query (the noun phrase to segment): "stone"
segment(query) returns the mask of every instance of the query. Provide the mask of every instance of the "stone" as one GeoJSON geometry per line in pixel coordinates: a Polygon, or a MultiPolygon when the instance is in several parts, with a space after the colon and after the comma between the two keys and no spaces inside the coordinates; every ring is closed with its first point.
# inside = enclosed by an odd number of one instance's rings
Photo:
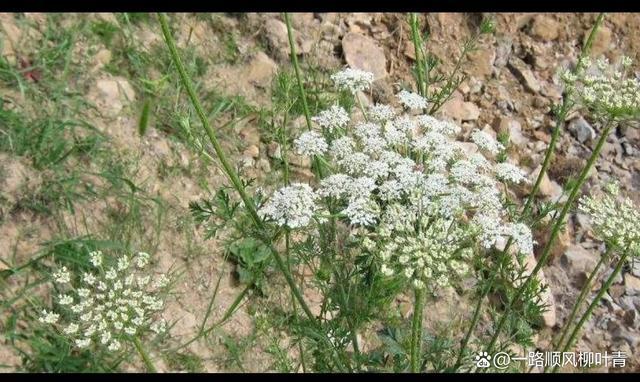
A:
{"type": "Polygon", "coordinates": [[[109,113],[114,115],[119,113],[128,103],[135,101],[135,92],[133,88],[125,78],[119,77],[115,77],[113,78],[106,78],[98,79],[94,88],[90,91],[89,98],[93,100],[101,111],[109,113]]]}
{"type": "Polygon", "coordinates": [[[504,117],[499,120],[498,127],[498,131],[502,133],[507,132],[509,135],[509,141],[513,144],[519,147],[523,147],[527,145],[528,141],[526,137],[522,133],[522,128],[520,123],[515,119],[507,117],[504,117]]]}
{"type": "Polygon", "coordinates": [[[289,162],[292,166],[298,167],[306,169],[311,168],[311,160],[309,157],[296,154],[292,152],[289,152],[288,158],[289,162]]]}
{"type": "Polygon", "coordinates": [[[530,32],[532,36],[540,40],[545,41],[551,41],[557,39],[559,35],[559,23],[549,16],[545,15],[537,15],[533,18],[530,32]]]}
{"type": "MultiPolygon", "coordinates": [[[[264,24],[264,36],[268,44],[271,51],[277,59],[283,61],[288,60],[291,53],[289,43],[287,27],[283,22],[275,18],[270,18],[264,24]]],[[[297,54],[302,54],[309,52],[304,49],[306,44],[301,44],[302,39],[301,35],[294,30],[294,34],[295,38],[294,45],[297,54]]]]}
{"type": "Polygon", "coordinates": [[[383,48],[373,39],[359,33],[350,32],[345,35],[342,40],[342,46],[346,62],[351,68],[358,69],[370,72],[374,74],[374,79],[379,79],[387,76],[386,65],[387,67],[386,59],[383,48]]]}
{"type": "Polygon", "coordinates": [[[282,159],[281,148],[279,144],[275,142],[272,142],[268,144],[267,149],[267,154],[270,158],[275,159],[282,159]]]}
{"type": "Polygon", "coordinates": [[[505,36],[497,40],[496,55],[493,64],[496,68],[501,68],[506,66],[511,56],[513,48],[513,42],[510,37],[505,36]]]}
{"type": "Polygon", "coordinates": [[[243,155],[247,157],[254,158],[258,158],[260,153],[259,148],[255,145],[251,145],[244,150],[243,155]]]}
{"type": "MultiPolygon", "coordinates": [[[[548,308],[542,313],[542,320],[545,326],[551,328],[555,326],[557,321],[556,305],[555,300],[543,271],[541,269],[536,276],[541,284],[547,286],[542,293],[541,298],[542,303],[548,308]]],[[[526,269],[524,273],[525,276],[529,276],[535,267],[536,267],[537,263],[533,253],[528,253],[524,259],[526,269]]]]}
{"type": "Polygon", "coordinates": [[[13,15],[8,13],[0,14],[0,32],[2,32],[2,49],[0,53],[13,66],[16,62],[16,57],[15,50],[19,45],[20,40],[22,36],[22,31],[15,23],[13,15]]]}
{"type": "Polygon", "coordinates": [[[263,88],[270,86],[273,77],[277,71],[277,64],[263,52],[259,51],[252,58],[249,62],[246,69],[246,80],[256,86],[263,88]]]}
{"type": "MultiPolygon", "coordinates": [[[[543,176],[540,185],[539,189],[539,193],[546,198],[554,201],[558,200],[561,196],[563,191],[561,186],[556,182],[550,179],[547,171],[543,176]]],[[[540,164],[529,176],[530,185],[532,186],[535,182],[541,170],[542,166],[540,164]]]]}
{"type": "Polygon", "coordinates": [[[90,69],[94,72],[96,72],[101,69],[111,61],[112,55],[111,51],[107,49],[101,49],[95,54],[94,59],[94,65],[92,69],[90,69]]]}
{"type": "Polygon", "coordinates": [[[589,274],[596,265],[599,259],[599,255],[585,249],[579,245],[571,245],[561,257],[560,262],[565,269],[571,273],[576,275],[582,273],[589,274]]]}
{"type": "Polygon", "coordinates": [[[467,54],[470,64],[467,70],[469,74],[482,78],[482,77],[489,76],[493,73],[494,68],[493,64],[496,58],[496,54],[494,49],[485,48],[481,48],[473,51],[467,54]]]}
{"type": "Polygon", "coordinates": [[[253,125],[248,125],[241,129],[238,134],[239,138],[248,146],[258,146],[260,142],[260,135],[257,127],[253,125]]]}
{"type": "Polygon", "coordinates": [[[461,97],[453,97],[442,105],[441,110],[442,114],[461,122],[466,121],[474,121],[478,119],[480,115],[480,111],[478,107],[472,102],[465,102],[461,97]]]}
{"type": "Polygon", "coordinates": [[[633,276],[640,277],[640,261],[635,259],[631,262],[630,271],[633,276]]]}
{"type": "Polygon", "coordinates": [[[518,57],[512,56],[508,62],[508,67],[516,77],[523,85],[525,89],[533,93],[537,93],[541,90],[541,86],[539,82],[533,73],[525,62],[518,57]]]}
{"type": "Polygon", "coordinates": [[[624,279],[625,291],[627,295],[633,296],[640,295],[640,278],[634,276],[628,273],[624,275],[624,279]]]}
{"type": "Polygon", "coordinates": [[[592,126],[582,117],[578,117],[570,121],[567,127],[568,129],[577,140],[582,143],[585,143],[592,140],[596,137],[596,133],[592,126]]]}

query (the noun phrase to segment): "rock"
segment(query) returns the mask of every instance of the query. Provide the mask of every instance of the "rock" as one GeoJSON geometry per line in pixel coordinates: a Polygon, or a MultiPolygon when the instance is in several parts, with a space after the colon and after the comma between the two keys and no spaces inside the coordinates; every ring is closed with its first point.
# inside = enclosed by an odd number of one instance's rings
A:
{"type": "Polygon", "coordinates": [[[518,57],[511,57],[508,62],[508,66],[512,72],[516,77],[523,85],[525,89],[533,93],[537,93],[541,90],[541,86],[533,73],[529,68],[527,64],[518,57]]]}
{"type": "Polygon", "coordinates": [[[1,55],[6,58],[10,65],[14,65],[16,62],[16,54],[15,50],[19,45],[20,40],[22,36],[22,31],[15,23],[13,15],[8,13],[0,14],[0,31],[2,32],[2,36],[3,41],[1,45],[2,46],[1,55]]]}
{"type": "MultiPolygon", "coordinates": [[[[285,23],[275,18],[270,18],[264,24],[264,36],[271,51],[278,60],[284,61],[288,60],[291,52],[290,49],[287,28],[285,23]]],[[[302,38],[298,32],[294,30],[293,32],[295,37],[294,45],[297,54],[302,54],[309,52],[302,49],[307,47],[300,43],[302,38]]]]}
{"type": "Polygon", "coordinates": [[[248,125],[240,130],[238,134],[239,138],[248,146],[258,146],[260,142],[260,135],[258,130],[256,126],[252,125],[248,125]]]}
{"type": "Polygon", "coordinates": [[[640,261],[635,259],[634,259],[631,264],[630,269],[631,274],[636,277],[640,277],[640,261]]]}
{"type": "Polygon", "coordinates": [[[557,39],[559,34],[559,23],[549,16],[543,15],[536,15],[533,19],[530,31],[533,37],[543,41],[551,41],[557,39]]]}
{"type": "Polygon", "coordinates": [[[111,61],[112,55],[111,51],[107,49],[101,49],[95,54],[94,59],[94,65],[92,69],[91,70],[92,72],[96,72],[103,68],[106,65],[111,61]]]}
{"type": "Polygon", "coordinates": [[[292,166],[298,167],[306,169],[311,168],[311,160],[309,157],[296,154],[292,152],[289,152],[288,158],[289,162],[292,166]]]}
{"type": "Polygon", "coordinates": [[[254,158],[258,158],[260,153],[259,148],[255,145],[251,145],[244,150],[243,155],[247,157],[254,158]]]}
{"type": "Polygon", "coordinates": [[[441,108],[441,113],[460,122],[465,121],[474,121],[478,119],[480,114],[479,108],[472,102],[466,102],[460,97],[453,97],[444,104],[441,108]]]}
{"type": "MultiPolygon", "coordinates": [[[[609,51],[611,47],[612,33],[611,29],[604,25],[602,25],[597,31],[594,37],[590,53],[591,57],[597,57],[609,51]]],[[[590,32],[588,29],[584,36],[583,42],[586,41],[590,32]]]]}
{"type": "Polygon", "coordinates": [[[281,148],[279,144],[275,142],[272,142],[268,144],[267,149],[267,154],[270,158],[275,159],[282,159],[281,148]]]}
{"type": "Polygon", "coordinates": [[[599,255],[585,249],[579,245],[571,245],[564,253],[561,257],[560,260],[561,265],[567,270],[574,279],[583,278],[585,281],[587,276],[594,269],[599,259],[599,255]]]}
{"type": "Polygon", "coordinates": [[[567,128],[572,134],[579,142],[584,143],[590,141],[596,137],[596,133],[592,126],[582,117],[578,117],[570,121],[567,128]]]}
{"type": "Polygon", "coordinates": [[[263,52],[259,51],[252,58],[249,62],[246,69],[245,77],[248,82],[253,84],[258,87],[263,88],[270,86],[273,77],[277,71],[277,66],[275,62],[263,52]]]}
{"type": "Polygon", "coordinates": [[[135,101],[135,92],[134,90],[127,80],[121,77],[115,77],[113,78],[104,78],[97,80],[95,87],[90,91],[89,96],[96,104],[100,111],[112,114],[118,114],[124,107],[128,103],[135,101]]]}
{"type": "Polygon", "coordinates": [[[471,52],[467,54],[470,64],[467,70],[471,75],[476,76],[481,78],[486,76],[490,76],[493,72],[494,67],[493,65],[496,58],[496,54],[494,49],[483,48],[471,52]]]}
{"type": "Polygon", "coordinates": [[[342,38],[342,46],[347,64],[352,68],[373,72],[375,80],[387,76],[386,65],[386,58],[384,54],[384,50],[378,45],[376,41],[371,38],[358,33],[349,32],[342,38]]]}
{"type": "Polygon", "coordinates": [[[624,279],[625,291],[627,295],[633,296],[640,295],[640,278],[634,276],[628,273],[624,275],[624,279]]]}
{"type": "MultiPolygon", "coordinates": [[[[558,183],[550,179],[547,171],[544,175],[541,181],[539,189],[539,193],[546,198],[553,201],[557,201],[561,197],[563,189],[558,183]]],[[[541,170],[542,166],[540,165],[529,175],[530,187],[534,184],[541,170]]]]}
{"type": "Polygon", "coordinates": [[[502,133],[509,133],[509,141],[513,144],[517,146],[522,147],[526,146],[528,142],[527,138],[522,134],[522,130],[520,122],[512,118],[506,117],[502,117],[499,121],[497,130],[502,133]]]}
{"type": "MultiPolygon", "coordinates": [[[[547,286],[542,293],[541,298],[542,303],[548,307],[542,314],[542,319],[545,326],[550,328],[554,327],[557,321],[556,305],[554,297],[548,285],[548,283],[543,271],[539,271],[536,276],[539,281],[541,286],[546,285],[547,286]]],[[[524,273],[525,276],[529,276],[535,267],[536,267],[537,263],[533,253],[530,253],[525,256],[524,262],[526,269],[524,273]]]]}
{"type": "Polygon", "coordinates": [[[496,51],[496,55],[493,64],[496,68],[501,68],[506,66],[509,61],[513,48],[513,42],[510,38],[505,36],[505,37],[498,39],[497,44],[496,51]]]}

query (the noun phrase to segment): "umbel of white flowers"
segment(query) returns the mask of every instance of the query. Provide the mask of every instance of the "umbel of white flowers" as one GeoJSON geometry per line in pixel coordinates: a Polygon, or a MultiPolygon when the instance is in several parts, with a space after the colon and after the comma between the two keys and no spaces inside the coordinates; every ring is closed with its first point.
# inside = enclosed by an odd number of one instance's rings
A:
{"type": "Polygon", "coordinates": [[[627,249],[632,256],[640,256],[640,209],[628,198],[621,198],[619,186],[617,183],[610,183],[605,187],[603,195],[599,196],[585,196],[580,199],[579,204],[579,209],[583,212],[589,215],[594,232],[604,241],[620,250],[627,249]]]}
{"type": "Polygon", "coordinates": [[[75,276],[64,266],[52,274],[58,290],[64,291],[55,298],[56,307],[54,311],[43,310],[39,322],[53,325],[72,341],[77,348],[86,348],[92,345],[103,346],[110,351],[119,351],[124,342],[143,335],[149,330],[159,334],[165,331],[166,322],[158,317],[164,306],[162,297],[164,289],[168,286],[169,280],[166,275],[161,274],[154,280],[144,272],[149,262],[149,255],[141,251],[132,257],[125,255],[117,259],[116,263],[110,266],[106,265],[102,252],[94,251],[89,254],[93,270],[75,276]],[[79,284],[73,285],[73,280],[79,280],[79,284]]]}
{"type": "MultiPolygon", "coordinates": [[[[259,210],[262,218],[293,229],[310,228],[326,210],[326,201],[338,207],[340,216],[350,223],[354,233],[364,238],[365,249],[380,255],[383,265],[383,273],[404,275],[419,288],[432,281],[442,285],[457,274],[468,271],[466,263],[474,246],[480,249],[493,247],[500,238],[512,237],[519,252],[531,252],[533,243],[528,226],[510,222],[503,203],[503,184],[527,182],[524,172],[514,164],[506,162],[495,163],[494,159],[505,147],[485,132],[476,130],[470,134],[471,142],[464,142],[457,138],[462,128],[451,122],[437,119],[427,114],[415,115],[415,111],[425,109],[428,101],[416,93],[401,91],[397,96],[404,109],[413,110],[410,114],[387,105],[371,105],[364,115],[369,119],[354,121],[342,107],[335,105],[314,118],[319,131],[304,132],[294,142],[295,149],[302,155],[322,157],[323,161],[330,164],[331,173],[320,180],[316,190],[305,184],[294,184],[276,191],[259,210]]],[[[367,90],[373,77],[351,68],[331,76],[339,88],[358,91],[367,90]]]]}
{"type": "Polygon", "coordinates": [[[597,58],[593,63],[589,57],[584,57],[578,64],[575,73],[568,70],[562,73],[561,78],[565,85],[576,90],[578,102],[592,111],[597,117],[619,121],[631,120],[640,117],[640,81],[631,69],[633,62],[629,57],[624,56],[616,63],[611,65],[606,57],[597,58]]]}

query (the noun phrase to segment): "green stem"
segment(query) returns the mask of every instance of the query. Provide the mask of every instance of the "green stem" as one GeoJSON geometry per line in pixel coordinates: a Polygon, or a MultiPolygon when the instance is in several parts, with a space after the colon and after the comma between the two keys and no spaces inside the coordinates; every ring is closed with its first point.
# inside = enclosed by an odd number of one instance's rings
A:
{"type": "Polygon", "coordinates": [[[565,326],[561,335],[557,342],[554,344],[554,348],[558,348],[562,345],[565,338],[568,333],[570,328],[577,313],[584,300],[588,294],[592,287],[592,283],[602,265],[607,261],[609,256],[610,248],[608,248],[606,252],[600,258],[598,262],[590,274],[575,303],[570,314],[565,322],[565,326]]]}
{"type": "MultiPolygon", "coordinates": [[[[292,29],[290,18],[288,13],[284,13],[284,18],[286,24],[291,56],[291,61],[294,68],[299,93],[303,106],[303,110],[308,131],[312,130],[311,118],[303,82],[301,78],[301,71],[298,62],[293,33],[293,27],[292,29]]],[[[317,156],[313,156],[313,169],[315,174],[320,178],[322,178],[322,168],[317,156]]]]}
{"type": "MultiPolygon", "coordinates": [[[[522,215],[525,216],[529,213],[533,205],[533,202],[538,191],[544,176],[546,173],[550,164],[552,155],[555,150],[556,144],[567,114],[572,103],[573,88],[568,88],[566,93],[563,98],[563,102],[556,116],[555,125],[550,142],[545,152],[545,155],[541,169],[537,177],[533,187],[527,199],[522,215]]],[[[604,13],[600,13],[578,58],[578,64],[589,52],[595,35],[604,18],[604,13]]],[[[577,66],[574,72],[578,70],[577,66]]]]}
{"type": "Polygon", "coordinates": [[[148,372],[153,373],[157,373],[157,370],[151,360],[148,354],[140,341],[136,336],[134,339],[134,344],[144,363],[146,367],[148,372]]]}
{"type": "Polygon", "coordinates": [[[601,136],[598,141],[595,148],[581,172],[576,183],[571,190],[570,194],[554,224],[548,241],[545,246],[541,257],[531,273],[516,292],[515,296],[511,299],[504,312],[498,324],[495,332],[487,348],[487,353],[492,350],[511,310],[516,301],[518,301],[531,281],[536,277],[538,273],[546,263],[551,253],[552,247],[560,231],[564,226],[566,216],[571,208],[573,203],[587,178],[611,130],[612,125],[610,120],[606,124],[601,136]]]}
{"type": "Polygon", "coordinates": [[[410,354],[411,372],[416,373],[420,372],[421,359],[422,335],[423,308],[424,306],[424,290],[415,288],[414,291],[415,296],[414,301],[414,309],[412,323],[411,348],[410,354]]]}
{"type": "Polygon", "coordinates": [[[417,88],[419,93],[425,98],[427,94],[426,91],[427,85],[424,77],[425,77],[424,71],[425,67],[424,59],[422,56],[422,40],[420,34],[418,17],[416,13],[410,13],[410,22],[415,53],[416,61],[417,88]]]}
{"type": "Polygon", "coordinates": [[[303,109],[307,126],[309,131],[312,129],[311,119],[307,101],[305,91],[301,77],[300,71],[298,63],[293,34],[290,18],[288,13],[284,13],[284,17],[287,29],[291,55],[291,60],[293,64],[301,100],[303,104],[303,109]]]}
{"type": "MultiPolygon", "coordinates": [[[[628,254],[628,250],[626,250],[621,256],[612,274],[608,278],[605,283],[589,306],[586,312],[582,316],[576,325],[562,351],[562,352],[566,352],[576,338],[582,326],[590,316],[595,308],[599,303],[603,296],[608,290],[616,277],[620,272],[625,263],[628,254]]],[[[559,366],[555,366],[552,372],[554,373],[558,370],[559,366]]]]}
{"type": "MultiPolygon", "coordinates": [[[[168,26],[166,15],[159,13],[159,19],[165,40],[170,52],[172,59],[178,70],[182,84],[186,89],[190,99],[213,146],[215,152],[222,165],[225,172],[239,194],[255,225],[263,235],[267,230],[259,216],[253,201],[248,195],[239,177],[230,164],[223,150],[218,141],[206,115],[195,92],[190,78],[185,69],[168,26]]],[[[297,287],[281,256],[269,241],[268,244],[279,269],[283,274],[292,291],[299,302],[305,313],[310,320],[315,320],[314,316],[307,305],[297,287]]]]}

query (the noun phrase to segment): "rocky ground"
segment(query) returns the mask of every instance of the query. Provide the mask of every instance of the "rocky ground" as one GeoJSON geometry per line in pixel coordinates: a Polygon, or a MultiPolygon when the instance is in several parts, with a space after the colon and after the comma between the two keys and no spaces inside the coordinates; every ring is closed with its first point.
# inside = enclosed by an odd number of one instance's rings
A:
{"type": "MultiPolygon", "coordinates": [[[[476,127],[492,133],[509,132],[512,156],[535,177],[550,137],[553,121],[551,107],[561,99],[562,92],[556,71],[573,63],[596,16],[592,14],[495,14],[496,34],[481,38],[479,49],[469,54],[461,70],[469,76],[439,112],[461,123],[466,136],[476,127]]],[[[144,97],[134,80],[105,69],[120,56],[110,45],[80,41],[72,51],[72,65],[80,65],[87,70],[70,84],[97,107],[86,114],[93,124],[111,139],[116,153],[136,156],[141,164],[136,177],[148,193],[162,198],[176,216],[187,213],[187,203],[206,194],[206,188],[181,168],[197,172],[201,161],[161,128],[150,128],[144,138],[136,137],[138,107],[144,97]],[[157,167],[178,168],[168,176],[159,176],[157,167]]],[[[242,96],[247,104],[268,109],[271,105],[271,82],[278,69],[289,67],[287,30],[280,14],[223,15],[215,16],[215,22],[194,15],[180,15],[173,24],[179,46],[190,46],[209,63],[200,80],[201,86],[229,96],[242,96]]],[[[311,13],[293,15],[297,49],[303,65],[329,72],[348,65],[375,73],[376,85],[364,102],[392,102],[391,96],[401,87],[412,87],[411,66],[415,57],[406,14],[360,13],[353,14],[311,13]]],[[[197,228],[187,239],[175,220],[164,230],[157,248],[163,269],[179,263],[190,275],[178,293],[198,292],[169,307],[180,321],[171,334],[185,338],[199,326],[208,302],[211,284],[221,272],[226,275],[216,313],[220,315],[241,289],[231,281],[230,272],[211,241],[205,242],[197,228]],[[199,246],[208,256],[180,257],[188,246],[199,246]]],[[[549,265],[542,270],[551,291],[548,301],[552,308],[544,318],[545,328],[538,334],[536,347],[545,350],[551,334],[561,327],[589,270],[594,266],[604,248],[591,234],[587,218],[572,212],[566,229],[560,236],[549,265]]],[[[628,355],[626,371],[638,371],[640,332],[640,264],[625,269],[585,328],[577,349],[601,352],[621,350],[628,355]]],[[[594,190],[609,179],[618,179],[623,189],[636,203],[640,203],[640,132],[637,127],[619,126],[610,136],[595,169],[582,191],[594,190]]],[[[561,136],[557,153],[541,188],[541,198],[548,200],[562,199],[565,182],[576,175],[593,148],[601,127],[578,112],[569,115],[567,129],[561,136]]],[[[483,15],[477,14],[421,14],[421,23],[431,33],[426,47],[441,60],[444,71],[452,69],[464,41],[476,30],[483,15]]],[[[37,251],[41,243],[57,235],[55,220],[29,212],[10,214],[0,220],[0,257],[11,253],[24,260],[37,251]]],[[[267,146],[251,115],[225,133],[225,142],[248,177],[267,178],[275,148],[267,146]]],[[[640,15],[632,14],[609,14],[594,41],[592,55],[604,55],[613,60],[624,54],[638,60],[640,51],[640,15]]],[[[45,34],[44,15],[17,16],[4,14],[0,15],[2,54],[11,65],[20,65],[20,58],[32,54],[30,42],[45,34]]],[[[9,212],[25,188],[36,187],[44,175],[33,169],[28,161],[0,153],[0,188],[9,212]]],[[[131,29],[131,37],[142,50],[162,45],[162,37],[154,18],[131,29]]],[[[205,371],[228,370],[208,345],[196,342],[189,350],[203,359],[205,371]]],[[[252,317],[244,307],[225,330],[233,335],[246,336],[252,333],[252,317]]],[[[433,314],[456,311],[464,319],[472,307],[456,305],[460,297],[447,293],[433,314]]],[[[60,28],[82,17],[121,26],[122,20],[109,14],[62,17],[60,28]]],[[[26,103],[19,89],[4,86],[0,91],[5,102],[26,103]]],[[[248,370],[269,370],[269,357],[249,357],[248,370]]],[[[18,357],[0,345],[0,364],[19,366],[18,357]]],[[[83,201],[75,210],[100,220],[101,211],[91,211],[91,204],[83,201]]],[[[210,186],[221,184],[221,173],[207,175],[210,186]]],[[[536,235],[540,251],[548,233],[541,229],[536,235]]],[[[298,176],[309,175],[303,160],[297,167],[298,176]]],[[[156,68],[150,75],[151,81],[164,76],[156,68]]]]}

